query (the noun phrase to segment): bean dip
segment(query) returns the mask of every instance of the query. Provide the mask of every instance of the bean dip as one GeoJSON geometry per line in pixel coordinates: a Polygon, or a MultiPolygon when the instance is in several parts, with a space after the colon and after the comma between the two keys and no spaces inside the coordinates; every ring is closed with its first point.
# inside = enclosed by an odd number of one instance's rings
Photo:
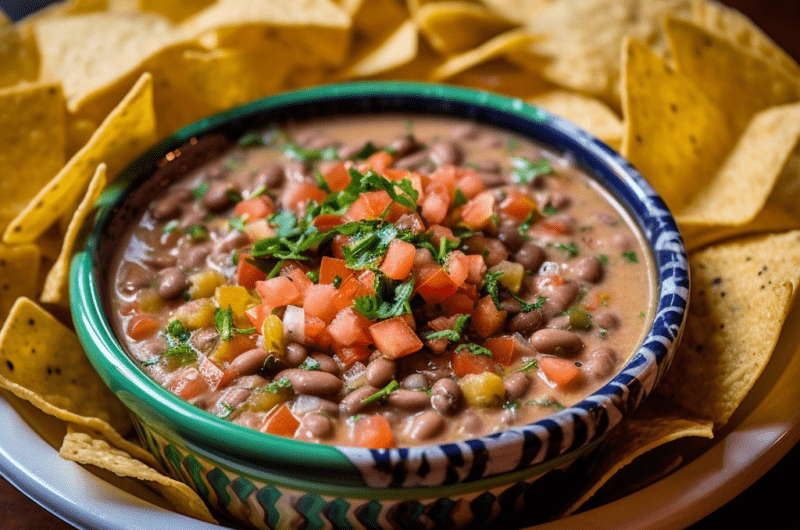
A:
{"type": "MultiPolygon", "coordinates": [[[[343,116],[275,125],[243,136],[219,156],[186,171],[154,197],[131,226],[114,259],[109,296],[113,326],[130,355],[160,384],[197,407],[229,421],[268,433],[320,443],[379,448],[449,442],[481,436],[541,419],[577,402],[609,381],[637,348],[652,317],[653,266],[638,231],[602,187],[565,156],[507,131],[454,118],[388,115],[343,116]]],[[[184,147],[184,158],[204,142],[184,147]]]]}

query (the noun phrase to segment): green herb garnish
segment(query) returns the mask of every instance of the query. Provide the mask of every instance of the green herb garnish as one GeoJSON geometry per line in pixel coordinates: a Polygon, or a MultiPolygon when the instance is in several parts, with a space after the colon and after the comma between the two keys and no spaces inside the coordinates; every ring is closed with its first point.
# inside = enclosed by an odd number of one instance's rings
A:
{"type": "Polygon", "coordinates": [[[462,334],[471,315],[465,314],[458,317],[453,325],[453,329],[449,329],[431,332],[424,334],[423,338],[430,340],[445,339],[451,342],[455,342],[461,340],[462,334]]]}
{"type": "Polygon", "coordinates": [[[475,355],[481,355],[489,357],[493,357],[492,352],[488,349],[484,347],[474,343],[466,343],[458,346],[455,350],[456,353],[464,349],[468,350],[475,355]]]}
{"type": "Polygon", "coordinates": [[[623,252],[622,254],[623,258],[629,262],[634,263],[638,263],[638,257],[636,253],[637,252],[632,251],[630,252],[623,252]]]}
{"type": "Polygon", "coordinates": [[[386,397],[399,387],[399,383],[395,380],[393,380],[380,390],[369,396],[361,400],[361,405],[367,405],[376,402],[386,397]]]}
{"type": "Polygon", "coordinates": [[[223,341],[228,341],[232,339],[235,333],[244,334],[252,334],[256,332],[255,328],[239,328],[235,327],[233,319],[233,312],[230,307],[225,310],[217,307],[214,314],[214,324],[223,341]]]}
{"type": "Polygon", "coordinates": [[[517,157],[512,159],[512,164],[513,168],[512,174],[512,178],[515,182],[525,184],[530,184],[536,177],[553,173],[553,169],[548,160],[543,158],[537,161],[532,161],[525,158],[517,157]]]}

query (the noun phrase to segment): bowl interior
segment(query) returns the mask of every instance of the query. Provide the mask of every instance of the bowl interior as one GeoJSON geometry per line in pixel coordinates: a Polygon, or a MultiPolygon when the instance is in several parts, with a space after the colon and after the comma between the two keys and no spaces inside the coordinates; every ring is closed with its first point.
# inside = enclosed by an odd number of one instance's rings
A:
{"type": "Polygon", "coordinates": [[[656,281],[654,321],[640,348],[612,381],[580,403],[537,423],[462,444],[414,448],[435,463],[462,451],[502,451],[504,444],[518,444],[521,436],[527,446],[515,469],[571,453],[595,441],[648,394],[667,367],[681,333],[688,295],[688,272],[682,238],[666,207],[646,181],[618,154],[573,124],[517,99],[462,88],[418,83],[367,82],[326,86],[284,94],[260,100],[190,125],[146,152],[113,181],[99,201],[101,206],[94,225],[85,229],[85,250],[75,257],[71,274],[71,304],[77,332],[103,379],[131,410],[159,431],[175,433],[190,447],[216,454],[237,454],[242,461],[275,470],[291,464],[294,473],[311,476],[323,482],[340,483],[355,470],[403,458],[407,448],[384,451],[326,446],[267,435],[227,422],[193,407],[150,379],[122,349],[105,317],[107,303],[103,291],[110,273],[108,263],[117,239],[137,213],[141,197],[151,196],[155,183],[146,183],[165,155],[192,139],[215,134],[232,141],[248,131],[290,118],[296,120],[336,114],[392,112],[409,112],[463,117],[521,134],[572,156],[577,165],[596,178],[630,214],[652,253],[656,281]]]}

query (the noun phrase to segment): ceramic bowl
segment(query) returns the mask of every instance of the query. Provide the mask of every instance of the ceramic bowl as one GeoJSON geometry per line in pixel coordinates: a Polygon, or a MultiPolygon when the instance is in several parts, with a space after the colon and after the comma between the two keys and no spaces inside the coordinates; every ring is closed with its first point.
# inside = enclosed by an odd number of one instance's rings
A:
{"type": "Polygon", "coordinates": [[[73,260],[71,274],[71,306],[76,329],[90,359],[105,382],[131,411],[142,442],[174,477],[189,484],[216,512],[255,528],[455,528],[488,524],[529,525],[547,518],[579,481],[592,451],[619,422],[645,399],[665,372],[682,333],[689,290],[689,275],[683,242],[673,218],[653,189],[631,165],[607,146],[569,122],[516,99],[473,90],[440,85],[392,82],[367,82],[326,86],[287,93],[256,101],[190,125],[156,145],[120,174],[101,197],[100,212],[87,230],[84,248],[73,260]],[[107,304],[103,291],[108,282],[108,263],[115,237],[136,213],[129,198],[147,189],[142,184],[155,170],[157,161],[191,139],[218,132],[234,138],[265,124],[289,117],[300,119],[339,113],[370,113],[386,111],[409,112],[464,117],[507,129],[572,155],[576,163],[595,177],[629,212],[652,253],[656,281],[654,318],[642,344],[615,378],[586,399],[545,419],[480,438],[438,445],[377,450],[315,444],[260,433],[218,418],[188,404],[149,378],[123,350],[106,317],[107,304]]]}

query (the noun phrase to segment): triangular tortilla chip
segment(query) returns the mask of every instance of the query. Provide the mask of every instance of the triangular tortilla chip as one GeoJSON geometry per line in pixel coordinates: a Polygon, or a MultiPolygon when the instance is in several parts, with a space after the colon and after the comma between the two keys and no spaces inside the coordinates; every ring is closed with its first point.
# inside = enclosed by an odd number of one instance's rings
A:
{"type": "Polygon", "coordinates": [[[450,78],[466,70],[491,59],[502,57],[507,54],[524,50],[534,41],[538,38],[527,30],[523,28],[510,30],[495,37],[473,49],[450,58],[433,72],[432,76],[433,80],[442,80],[450,78]]]}
{"type": "Polygon", "coordinates": [[[800,230],[779,234],[762,236],[723,243],[693,254],[690,258],[692,281],[689,312],[683,338],[672,364],[656,391],[669,397],[697,415],[713,421],[716,427],[723,426],[748,393],[766,365],[774,349],[790,307],[794,291],[800,286],[800,230]]]}
{"type": "Polygon", "coordinates": [[[415,18],[423,34],[435,50],[446,55],[450,55],[467,51],[478,46],[482,43],[518,25],[478,4],[461,1],[443,1],[423,5],[415,14],[415,18]]]}
{"type": "Polygon", "coordinates": [[[147,147],[156,142],[155,119],[153,108],[152,77],[146,73],[105,120],[87,143],[61,170],[53,179],[49,181],[10,224],[3,235],[3,241],[7,243],[18,243],[33,242],[60,218],[76,207],[99,163],[106,162],[109,174],[115,175],[147,147]]]}
{"type": "Polygon", "coordinates": [[[38,277],[41,260],[41,251],[38,245],[32,244],[26,244],[15,246],[10,246],[0,243],[0,322],[4,322],[17,298],[23,296],[31,298],[35,297],[37,292],[38,277]]]}
{"type": "Polygon", "coordinates": [[[50,270],[46,278],[43,292],[40,298],[41,302],[68,305],[69,300],[68,289],[68,280],[70,261],[74,251],[75,241],[84,222],[93,209],[96,201],[107,182],[106,175],[106,164],[101,163],[97,168],[86,193],[71,220],[64,237],[61,251],[53,266],[50,270]]]}
{"type": "Polygon", "coordinates": [[[408,20],[402,24],[378,46],[354,64],[344,71],[343,77],[365,77],[379,74],[399,67],[412,61],[418,52],[418,29],[413,20],[408,20]]]}
{"type": "Polygon", "coordinates": [[[529,99],[528,102],[534,105],[539,106],[552,113],[566,118],[614,148],[619,149],[622,141],[623,127],[622,120],[609,106],[597,99],[572,92],[560,90],[553,90],[529,99]]]}

